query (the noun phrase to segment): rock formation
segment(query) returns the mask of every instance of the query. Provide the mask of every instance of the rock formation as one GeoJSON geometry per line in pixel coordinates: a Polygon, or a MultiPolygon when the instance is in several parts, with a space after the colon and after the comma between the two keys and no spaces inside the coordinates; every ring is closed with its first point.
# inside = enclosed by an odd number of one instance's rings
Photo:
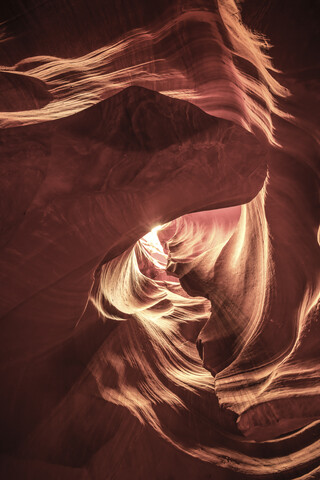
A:
{"type": "MultiPolygon", "coordinates": [[[[243,24],[239,6],[232,0],[166,2],[81,0],[67,3],[54,0],[43,4],[14,2],[4,7],[0,59],[0,169],[1,387],[1,477],[8,479],[187,479],[295,479],[320,478],[319,268],[319,158],[317,77],[309,53],[307,68],[303,69],[303,56],[297,47],[298,72],[286,67],[287,42],[276,46],[276,66],[289,72],[280,75],[267,55],[268,40],[243,24]]],[[[243,19],[254,29],[263,29],[263,23],[277,7],[269,0],[265,11],[248,0],[243,3],[243,19]]]]}

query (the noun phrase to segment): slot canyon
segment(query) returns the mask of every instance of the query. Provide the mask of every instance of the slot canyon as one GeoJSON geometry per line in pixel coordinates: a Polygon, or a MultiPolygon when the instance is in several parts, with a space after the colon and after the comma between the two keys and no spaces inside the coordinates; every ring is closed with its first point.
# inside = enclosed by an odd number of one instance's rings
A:
{"type": "Polygon", "coordinates": [[[1,288],[0,385],[0,479],[10,480],[320,480],[320,370],[319,87],[320,3],[316,0],[11,0],[0,5],[0,267],[1,288]]]}

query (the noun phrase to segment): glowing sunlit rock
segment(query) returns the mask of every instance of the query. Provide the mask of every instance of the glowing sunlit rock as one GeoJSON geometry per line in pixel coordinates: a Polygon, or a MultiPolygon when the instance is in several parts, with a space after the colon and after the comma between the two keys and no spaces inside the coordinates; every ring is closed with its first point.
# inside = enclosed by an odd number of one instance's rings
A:
{"type": "MultiPolygon", "coordinates": [[[[317,82],[312,68],[280,76],[266,53],[267,41],[245,28],[234,0],[143,1],[145,0],[52,2],[4,2],[0,31],[1,48],[0,97],[0,264],[1,334],[0,338],[1,446],[0,477],[6,479],[121,480],[214,478],[218,480],[261,479],[285,480],[318,478],[320,458],[319,281],[318,193],[317,82]]],[[[287,33],[296,6],[267,1],[263,7],[254,2],[257,23],[277,11],[266,27],[275,28],[278,58],[312,57],[312,33],[302,26],[305,17],[302,6],[295,32],[304,32],[300,47],[287,33]]],[[[252,5],[251,0],[240,2],[244,12],[252,5]]]]}

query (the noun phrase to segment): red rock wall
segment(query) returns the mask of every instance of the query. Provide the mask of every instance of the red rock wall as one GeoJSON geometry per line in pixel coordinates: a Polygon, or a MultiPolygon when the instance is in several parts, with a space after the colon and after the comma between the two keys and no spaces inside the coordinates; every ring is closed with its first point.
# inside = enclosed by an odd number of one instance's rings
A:
{"type": "Polygon", "coordinates": [[[313,51],[315,6],[295,1],[292,13],[272,1],[259,8],[249,0],[242,3],[243,19],[253,28],[267,33],[276,44],[274,51],[276,67],[284,70],[283,76],[274,71],[265,51],[266,41],[243,26],[238,8],[232,0],[173,2],[81,2],[11,2],[3,6],[1,33],[0,109],[1,327],[1,477],[8,479],[166,479],[298,479],[319,477],[319,240],[317,101],[318,80],[313,51]],[[150,256],[151,240],[138,241],[157,225],[166,225],[157,233],[165,253],[150,256]],[[306,43],[292,40],[292,27],[296,23],[305,33],[306,43]],[[278,14],[289,39],[280,40],[278,14]]]}

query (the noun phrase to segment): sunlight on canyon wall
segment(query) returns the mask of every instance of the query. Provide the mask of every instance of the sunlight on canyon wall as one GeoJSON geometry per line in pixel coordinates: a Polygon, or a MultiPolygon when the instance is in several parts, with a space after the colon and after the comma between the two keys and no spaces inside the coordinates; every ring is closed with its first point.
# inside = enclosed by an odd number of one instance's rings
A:
{"type": "MultiPolygon", "coordinates": [[[[102,267],[99,283],[92,301],[105,320],[112,319],[129,322],[120,334],[121,354],[112,352],[112,348],[102,349],[90,366],[101,394],[107,400],[128,408],[142,423],[147,422],[165,439],[180,449],[198,458],[252,475],[273,474],[289,471],[302,461],[306,463],[314,461],[319,457],[320,440],[311,441],[302,451],[292,452],[281,458],[267,458],[240,453],[245,443],[229,433],[221,431],[219,426],[212,424],[211,430],[215,429],[220,436],[219,443],[205,441],[200,447],[184,443],[184,435],[171,432],[165,417],[158,414],[157,405],[163,402],[178,412],[192,407],[192,395],[202,395],[206,392],[216,393],[222,406],[227,406],[239,414],[253,406],[277,399],[290,398],[294,395],[313,396],[319,392],[313,381],[308,388],[308,378],[314,380],[319,377],[319,370],[313,365],[301,372],[301,365],[290,362],[297,348],[306,315],[315,305],[315,298],[310,297],[299,315],[295,340],[289,352],[278,352],[278,357],[271,360],[265,354],[258,360],[250,349],[250,344],[259,334],[268,320],[268,305],[272,288],[273,274],[268,228],[264,211],[265,186],[256,199],[249,204],[242,206],[242,213],[229,221],[228,208],[220,218],[216,211],[187,215],[152,231],[121,255],[102,267]],[[217,292],[210,285],[216,262],[223,248],[231,240],[231,246],[222,261],[232,269],[232,277],[238,284],[243,274],[253,276],[252,294],[244,300],[250,304],[250,319],[240,315],[222,315],[217,292]],[[214,332],[210,331],[216,342],[225,345],[221,336],[231,337],[235,332],[237,339],[236,347],[229,344],[226,351],[233,356],[229,363],[214,379],[203,367],[195,347],[195,338],[204,338],[207,320],[216,309],[214,332]],[[203,294],[212,290],[211,307],[205,298],[187,296],[180,285],[162,274],[165,267],[169,276],[174,272],[179,278],[191,272],[205,284],[203,294]],[[296,390],[290,385],[291,377],[302,374],[306,384],[296,390]],[[251,372],[238,371],[243,358],[256,368],[251,372]],[[157,235],[165,241],[166,256],[157,235]],[[112,376],[105,377],[106,370],[112,371],[112,376]],[[185,329],[189,324],[189,331],[189,337],[185,329]],[[128,378],[134,379],[133,385],[128,378]]],[[[287,435],[286,440],[294,439],[308,428],[312,430],[317,422],[311,421],[310,425],[297,432],[287,435]]],[[[299,417],[292,430],[305,422],[299,417]]],[[[272,441],[282,443],[284,439],[272,441]]]]}
{"type": "Polygon", "coordinates": [[[5,126],[23,125],[52,120],[71,115],[115,94],[126,87],[137,85],[154,90],[171,97],[188,101],[196,105],[208,114],[234,121],[250,131],[257,129],[262,130],[270,142],[274,142],[273,129],[270,114],[286,115],[278,109],[274,95],[287,96],[287,90],[276,81],[271,74],[274,69],[268,56],[264,51],[269,47],[266,39],[250,32],[243,26],[237,6],[233,0],[218,1],[214,11],[191,9],[166,20],[165,24],[157,23],[148,29],[137,29],[115,43],[76,59],[65,59],[42,56],[25,59],[13,67],[5,68],[2,72],[11,72],[21,76],[42,81],[44,89],[52,95],[52,99],[40,109],[15,112],[6,112],[0,116],[0,125],[5,126]],[[201,38],[197,33],[200,26],[201,38]]]}
{"type": "MultiPolygon", "coordinates": [[[[239,6],[234,0],[175,2],[143,25],[125,29],[119,20],[119,35],[106,34],[104,46],[92,47],[90,42],[76,56],[32,55],[0,67],[1,107],[1,205],[1,311],[3,327],[0,379],[7,387],[2,410],[6,448],[3,472],[37,461],[37,468],[63,469],[61,479],[148,479],[156,467],[155,478],[195,478],[199,471],[218,479],[306,480],[320,476],[319,258],[318,175],[319,144],[312,82],[287,81],[272,65],[267,38],[251,31],[242,23],[239,6]],[[157,452],[171,461],[150,461],[157,452]]],[[[1,45],[10,44],[10,34],[0,33],[1,45]]],[[[129,9],[123,23],[140,13],[129,9]]],[[[20,470],[11,477],[23,478],[20,470]]]]}

